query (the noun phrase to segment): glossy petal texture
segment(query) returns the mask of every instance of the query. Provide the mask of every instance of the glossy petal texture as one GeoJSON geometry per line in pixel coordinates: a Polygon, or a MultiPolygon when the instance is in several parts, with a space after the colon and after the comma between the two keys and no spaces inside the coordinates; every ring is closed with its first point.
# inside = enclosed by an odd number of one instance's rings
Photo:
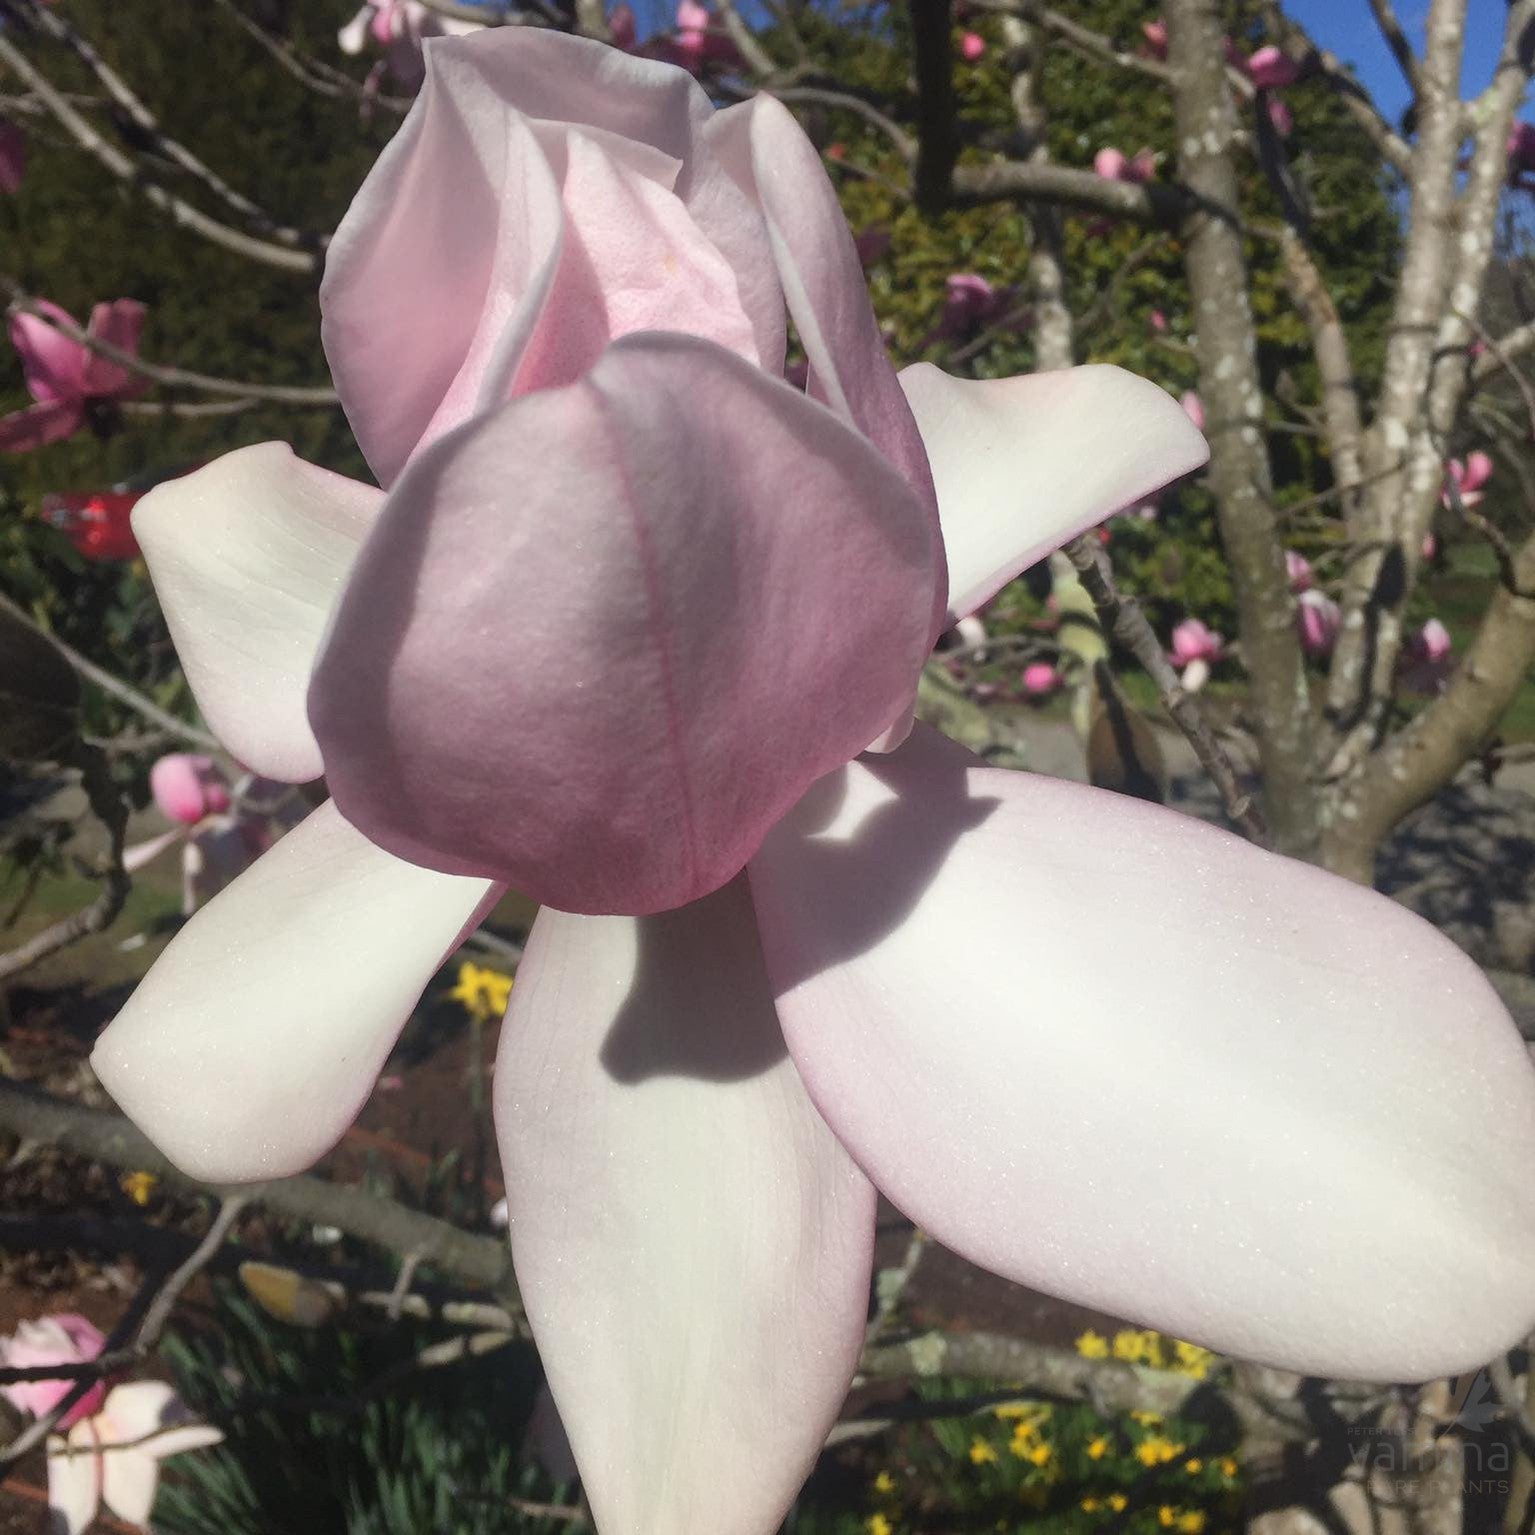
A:
{"type": "Polygon", "coordinates": [[[776,373],[783,357],[783,312],[757,212],[699,143],[712,110],[706,95],[681,71],[579,39],[508,27],[465,41],[432,44],[422,97],[363,185],[330,247],[321,297],[327,355],[357,437],[382,484],[389,486],[418,447],[508,394],[570,382],[592,365],[608,340],[640,325],[692,331],[749,352],[776,373]]]}
{"type": "Polygon", "coordinates": [[[283,444],[269,443],[238,450],[191,475],[161,484],[141,501],[132,513],[132,529],[142,547],[180,659],[199,706],[213,731],[231,753],[255,772],[293,783],[318,777],[324,767],[305,713],[305,688],[332,606],[383,496],[379,491],[303,462],[283,444]]]}
{"type": "Polygon", "coordinates": [[[1112,366],[1093,366],[986,381],[955,379],[922,362],[902,370],[899,380],[912,406],[932,468],[949,569],[949,612],[954,619],[974,611],[1028,566],[1075,535],[1205,463],[1209,448],[1176,403],[1150,382],[1112,366]]]}
{"type": "Polygon", "coordinates": [[[1225,1351],[1315,1374],[1395,1381],[1455,1373],[1494,1356],[1528,1331],[1535,1309],[1535,1078],[1518,1033],[1476,966],[1440,933],[1383,897],[1159,807],[1035,775],[982,768],[964,751],[920,728],[902,754],[828,778],[768,839],[749,872],[788,1046],[821,1113],[883,1192],[935,1237],[997,1274],[1225,1351]]]}
{"type": "Polygon", "coordinates": [[[419,994],[489,894],[485,883],[440,875],[396,860],[361,837],[328,802],[316,810],[180,930],[97,1044],[92,1064],[125,1113],[185,1172],[208,1181],[239,1181],[288,1175],[308,1165],[332,1146],[356,1114],[419,994]]]}
{"type": "Polygon", "coordinates": [[[521,1293],[603,1535],[757,1535],[776,1528],[810,1468],[848,1388],[861,1346],[872,1252],[874,1191],[814,1111],[785,1052],[770,998],[744,881],[659,918],[577,917],[545,910],[538,916],[513,994],[496,1073],[496,1119],[507,1181],[513,1250],[521,1293]]]}
{"type": "Polygon", "coordinates": [[[643,336],[616,343],[581,384],[523,397],[430,447],[395,488],[349,585],[311,687],[311,715],[338,805],[377,844],[427,866],[507,880],[540,902],[567,910],[640,914],[674,907],[717,888],[739,871],[767,829],[819,775],[851,757],[901,711],[927,648],[927,606],[936,558],[926,509],[891,465],[828,411],[723,349],[684,337],[643,336]]]}

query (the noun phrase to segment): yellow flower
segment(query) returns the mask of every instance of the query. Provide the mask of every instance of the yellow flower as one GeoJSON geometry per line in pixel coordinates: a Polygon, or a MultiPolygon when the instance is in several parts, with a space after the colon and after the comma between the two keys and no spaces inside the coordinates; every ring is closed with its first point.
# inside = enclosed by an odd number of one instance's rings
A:
{"type": "Polygon", "coordinates": [[[1160,1436],[1151,1436],[1135,1448],[1135,1457],[1148,1468],[1168,1463],[1182,1453],[1184,1447],[1160,1436]]]}
{"type": "Polygon", "coordinates": [[[1109,1344],[1107,1339],[1095,1331],[1089,1330],[1081,1335],[1076,1341],[1076,1349],[1081,1356],[1092,1359],[1102,1359],[1109,1355],[1109,1344]]]}
{"type": "Polygon", "coordinates": [[[1103,1436],[1098,1436],[1091,1441],[1087,1447],[1086,1452],[1089,1458],[1096,1461],[1104,1457],[1112,1448],[1110,1440],[1103,1436]]]}
{"type": "Polygon", "coordinates": [[[875,1477],[873,1485],[876,1494],[887,1495],[895,1490],[895,1481],[888,1471],[882,1471],[875,1477]]]}
{"type": "Polygon", "coordinates": [[[1102,1505],[1100,1500],[1095,1497],[1085,1497],[1080,1501],[1080,1506],[1083,1511],[1091,1513],[1098,1511],[1102,1505]]]}
{"type": "Polygon", "coordinates": [[[1170,1505],[1161,1505],[1158,1510],[1158,1522],[1164,1528],[1174,1528],[1180,1512],[1170,1505]]]}
{"type": "Polygon", "coordinates": [[[1049,1464],[1053,1457],[1053,1450],[1048,1444],[1040,1443],[1028,1451],[1026,1457],[1034,1466],[1041,1468],[1049,1464]]]}
{"type": "Polygon", "coordinates": [[[142,1171],[134,1171],[123,1175],[120,1180],[120,1187],[134,1203],[142,1207],[147,1205],[151,1195],[159,1181],[156,1175],[142,1171]]]}
{"type": "Polygon", "coordinates": [[[481,1022],[492,1022],[500,1018],[507,1008],[510,992],[513,986],[513,978],[503,973],[464,961],[459,967],[457,984],[448,994],[449,999],[459,1002],[472,1017],[481,1022]]]}
{"type": "Polygon", "coordinates": [[[1177,1529],[1185,1535],[1202,1535],[1206,1522],[1206,1516],[1204,1512],[1197,1510],[1193,1510],[1180,1515],[1177,1524],[1177,1529]]]}
{"type": "Polygon", "coordinates": [[[1202,1460],[1196,1457],[1190,1459],[1185,1463],[1184,1470],[1191,1475],[1198,1475],[1203,1468],[1203,1464],[1202,1460]]]}
{"type": "Polygon", "coordinates": [[[1180,1372],[1193,1378],[1203,1380],[1217,1361],[1217,1355],[1197,1345],[1181,1341],[1174,1341],[1175,1363],[1174,1367],[1180,1372]]]}
{"type": "Polygon", "coordinates": [[[1038,1423],[1050,1419],[1052,1409],[1046,1404],[1028,1401],[1015,1401],[998,1404],[993,1410],[993,1415],[1000,1420],[1019,1420],[1038,1423]]]}
{"type": "Polygon", "coordinates": [[[875,1513],[866,1522],[867,1535],[894,1535],[894,1527],[890,1520],[882,1513],[875,1513]]]}
{"type": "Polygon", "coordinates": [[[1218,1468],[1224,1478],[1233,1479],[1237,1476],[1239,1468],[1238,1463],[1234,1458],[1228,1456],[1221,1459],[1218,1463],[1218,1468]]]}
{"type": "Polygon", "coordinates": [[[1127,1496],[1121,1493],[1112,1493],[1107,1499],[1109,1506],[1114,1512],[1123,1512],[1127,1505],[1127,1496]]]}
{"type": "Polygon", "coordinates": [[[1162,1414],[1137,1409],[1129,1414],[1133,1421],[1145,1427],[1159,1427],[1164,1421],[1162,1414]]]}
{"type": "Polygon", "coordinates": [[[988,1442],[980,1437],[975,1437],[969,1449],[969,1458],[974,1464],[979,1465],[996,1462],[998,1458],[996,1449],[988,1442]]]}

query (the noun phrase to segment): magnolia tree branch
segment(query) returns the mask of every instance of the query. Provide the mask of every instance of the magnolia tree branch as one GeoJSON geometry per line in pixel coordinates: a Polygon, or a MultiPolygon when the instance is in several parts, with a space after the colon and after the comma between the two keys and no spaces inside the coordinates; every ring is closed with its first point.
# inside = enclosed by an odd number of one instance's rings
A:
{"type": "Polygon", "coordinates": [[[494,1293],[511,1312],[519,1310],[508,1245],[499,1239],[472,1234],[376,1194],[307,1175],[240,1186],[213,1186],[185,1176],[120,1114],[68,1102],[11,1082],[0,1081],[0,1127],[28,1140],[54,1145],[123,1170],[149,1172],[180,1188],[218,1198],[238,1195],[283,1215],[311,1224],[329,1225],[402,1256],[413,1253],[460,1282],[494,1293]]]}
{"type": "Polygon", "coordinates": [[[952,177],[952,201],[965,204],[1011,199],[1051,202],[1146,224],[1176,229],[1188,205],[1188,199],[1178,187],[1156,183],[1141,184],[1107,180],[1089,170],[1015,160],[1003,160],[984,165],[956,165],[952,177]]]}
{"type": "Polygon", "coordinates": [[[80,147],[174,223],[227,250],[269,266],[307,274],[318,274],[322,260],[317,252],[303,251],[250,235],[214,219],[164,187],[146,179],[135,161],[103,136],[35,66],[4,32],[0,32],[0,61],[32,91],[80,147]]]}
{"type": "Polygon", "coordinates": [[[223,751],[220,743],[209,733],[176,717],[104,669],[89,660],[35,621],[24,609],[0,592],[0,608],[35,632],[48,640],[81,677],[89,681],[148,721],[185,742],[204,751],[223,751]]]}
{"type": "Polygon", "coordinates": [[[249,383],[156,364],[89,333],[86,329],[43,308],[39,300],[29,295],[14,279],[0,274],[0,285],[10,296],[10,311],[28,313],[93,353],[102,356],[138,376],[167,387],[192,389],[236,397],[236,403],[257,401],[304,406],[331,407],[339,405],[339,396],[331,386],[292,386],[249,383]]]}
{"type": "Polygon", "coordinates": [[[950,199],[960,144],[958,130],[951,43],[952,0],[911,0],[912,59],[917,91],[918,152],[913,175],[913,191],[918,207],[927,212],[940,211],[950,199]]]}
{"type": "Polygon", "coordinates": [[[1239,215],[1239,188],[1233,150],[1239,127],[1225,71],[1223,17],[1215,0],[1170,0],[1167,11],[1180,177],[1196,200],[1184,221],[1185,265],[1193,301],[1199,378],[1212,454],[1209,477],[1236,597],[1242,646],[1259,733],[1268,822],[1279,850],[1308,857],[1317,844],[1317,811],[1309,772],[1311,723],[1309,694],[1272,498],[1272,483],[1265,436],[1263,399],[1239,215]]]}
{"type": "Polygon", "coordinates": [[[969,0],[973,9],[988,11],[1031,24],[1058,38],[1082,56],[1094,61],[1130,70],[1164,82],[1169,76],[1167,66],[1150,55],[1123,47],[1116,39],[1087,27],[1038,0],[969,0]]]}
{"type": "Polygon", "coordinates": [[[1415,98],[1420,90],[1417,57],[1389,0],[1369,0],[1371,10],[1381,33],[1397,62],[1408,86],[1415,98]]]}
{"type": "Polygon", "coordinates": [[[164,132],[155,116],[119,74],[104,61],[89,40],[48,5],[35,0],[19,0],[30,23],[44,35],[63,45],[90,71],[110,97],[162,155],[200,183],[261,233],[280,244],[312,250],[323,249],[329,238],[283,224],[230,185],[184,145],[164,132]]]}

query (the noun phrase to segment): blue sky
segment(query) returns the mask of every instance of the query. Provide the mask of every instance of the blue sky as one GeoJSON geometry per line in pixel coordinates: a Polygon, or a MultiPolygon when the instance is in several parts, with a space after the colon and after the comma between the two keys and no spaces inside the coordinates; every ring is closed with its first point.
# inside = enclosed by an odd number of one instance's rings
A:
{"type": "MultiPolygon", "coordinates": [[[[1396,121],[1406,103],[1407,95],[1397,64],[1382,40],[1366,0],[1285,0],[1284,10],[1322,44],[1354,67],[1387,116],[1396,121]]],[[[1465,91],[1480,90],[1490,78],[1498,56],[1506,7],[1493,0],[1468,0],[1468,36],[1463,84],[1465,91]]],[[[1415,46],[1421,50],[1423,22],[1427,12],[1427,0],[1398,0],[1397,13],[1415,46]]]]}

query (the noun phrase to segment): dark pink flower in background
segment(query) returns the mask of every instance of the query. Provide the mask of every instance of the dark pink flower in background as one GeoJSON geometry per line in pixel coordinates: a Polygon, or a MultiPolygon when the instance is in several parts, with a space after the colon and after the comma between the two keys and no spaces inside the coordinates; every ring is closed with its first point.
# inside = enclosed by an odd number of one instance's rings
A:
{"type": "MultiPolygon", "coordinates": [[[[62,1312],[33,1321],[21,1321],[14,1335],[0,1338],[0,1366],[17,1369],[86,1364],[99,1356],[106,1340],[102,1332],[84,1316],[62,1312]]],[[[0,1385],[0,1394],[19,1411],[38,1417],[51,1413],[76,1384],[73,1379],[61,1377],[0,1385]]],[[[98,1412],[106,1393],[106,1383],[96,1381],[60,1422],[65,1428],[98,1412]]]]}
{"type": "Polygon", "coordinates": [[[973,31],[967,31],[962,34],[960,41],[960,52],[963,59],[970,63],[978,62],[987,52],[987,41],[979,34],[973,31]]]}
{"type": "Polygon", "coordinates": [[[1154,180],[1156,173],[1156,161],[1152,151],[1144,148],[1129,158],[1117,147],[1107,146],[1098,151],[1094,158],[1094,171],[1100,178],[1140,184],[1154,180]]]}
{"type": "Polygon", "coordinates": [[[1047,697],[1061,687],[1064,680],[1059,670],[1052,662],[1036,660],[1023,668],[1020,680],[1024,694],[1037,699],[1047,697]]]}
{"type": "Polygon", "coordinates": [[[1289,137],[1294,128],[1294,118],[1288,107],[1281,97],[1276,94],[1268,94],[1265,98],[1265,107],[1271,124],[1280,137],[1289,137]]]}
{"type": "Polygon", "coordinates": [[[1477,450],[1470,453],[1465,460],[1453,459],[1446,466],[1446,485],[1441,496],[1441,503],[1447,510],[1454,506],[1457,498],[1460,505],[1468,509],[1477,507],[1485,496],[1485,488],[1494,473],[1494,462],[1486,452],[1477,450]]]}
{"type": "Polygon", "coordinates": [[[1311,589],[1300,594],[1296,609],[1298,634],[1303,652],[1312,659],[1322,659],[1331,653],[1341,624],[1341,611],[1334,601],[1319,590],[1311,589]]]}
{"type": "MultiPolygon", "coordinates": [[[[0,418],[0,451],[27,451],[70,437],[86,425],[91,404],[125,400],[145,392],[146,380],[69,337],[35,314],[19,312],[11,320],[10,337],[22,361],[26,386],[36,404],[0,418]]],[[[133,300],[123,299],[94,305],[86,334],[135,355],[146,314],[144,306],[133,300]]],[[[73,318],[57,305],[41,300],[37,307],[52,319],[73,325],[73,318]]]]}
{"type": "Polygon", "coordinates": [[[1256,87],[1263,90],[1271,90],[1291,86],[1300,78],[1300,66],[1287,56],[1278,46],[1270,44],[1256,50],[1240,67],[1256,87]]]}
{"type": "Polygon", "coordinates": [[[1421,628],[1411,635],[1403,649],[1401,659],[1401,673],[1404,684],[1413,692],[1430,696],[1442,691],[1453,668],[1453,639],[1441,620],[1435,617],[1426,621],[1421,628]]]}
{"type": "Polygon", "coordinates": [[[1313,586],[1313,572],[1309,561],[1303,556],[1295,551],[1286,549],[1284,553],[1286,572],[1290,590],[1294,595],[1304,593],[1313,586]]]}

